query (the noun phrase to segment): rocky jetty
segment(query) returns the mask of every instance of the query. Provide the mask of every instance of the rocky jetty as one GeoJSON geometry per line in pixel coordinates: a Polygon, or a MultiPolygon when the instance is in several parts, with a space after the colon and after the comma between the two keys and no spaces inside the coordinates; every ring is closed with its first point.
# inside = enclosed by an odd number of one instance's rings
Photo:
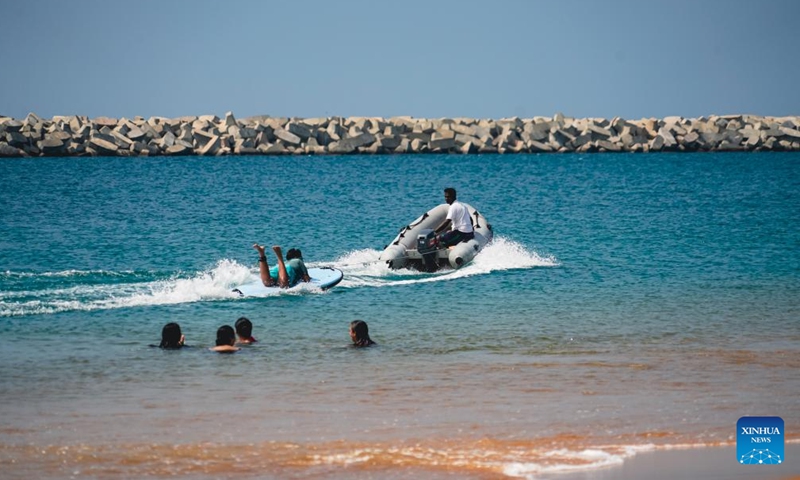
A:
{"type": "Polygon", "coordinates": [[[371,117],[284,118],[261,116],[237,120],[231,112],[221,118],[211,115],[174,118],[150,117],[121,118],[66,116],[43,119],[32,113],[22,120],[0,116],[0,157],[59,156],[257,155],[320,154],[460,153],[611,152],[699,151],[800,151],[800,117],[767,117],[748,115],[726,115],[695,118],[671,117],[634,120],[591,118],[571,118],[558,114],[553,117],[486,119],[459,118],[421,119],[410,117],[375,118],[371,117]]]}

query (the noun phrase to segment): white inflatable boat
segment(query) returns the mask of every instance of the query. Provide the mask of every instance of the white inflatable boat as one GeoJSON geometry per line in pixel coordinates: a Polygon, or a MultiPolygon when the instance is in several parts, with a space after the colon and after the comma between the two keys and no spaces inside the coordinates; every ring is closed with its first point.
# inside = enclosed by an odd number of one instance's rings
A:
{"type": "Polygon", "coordinates": [[[384,250],[380,255],[379,260],[385,261],[390,268],[395,269],[410,268],[422,271],[431,272],[448,265],[455,269],[467,264],[477,255],[480,250],[492,240],[493,234],[492,227],[480,213],[471,206],[462,202],[469,212],[473,223],[474,233],[474,238],[448,248],[428,246],[434,235],[434,230],[445,221],[449,208],[449,204],[440,204],[427,212],[410,224],[402,228],[397,236],[384,250]]]}

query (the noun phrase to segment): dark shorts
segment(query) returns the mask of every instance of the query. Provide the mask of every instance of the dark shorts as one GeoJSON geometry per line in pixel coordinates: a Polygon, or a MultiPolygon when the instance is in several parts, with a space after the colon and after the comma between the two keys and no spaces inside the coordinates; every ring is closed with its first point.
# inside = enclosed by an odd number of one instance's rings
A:
{"type": "Polygon", "coordinates": [[[462,242],[470,240],[474,238],[474,232],[466,233],[456,230],[452,230],[447,232],[439,237],[439,241],[440,245],[448,247],[455,245],[462,242]]]}

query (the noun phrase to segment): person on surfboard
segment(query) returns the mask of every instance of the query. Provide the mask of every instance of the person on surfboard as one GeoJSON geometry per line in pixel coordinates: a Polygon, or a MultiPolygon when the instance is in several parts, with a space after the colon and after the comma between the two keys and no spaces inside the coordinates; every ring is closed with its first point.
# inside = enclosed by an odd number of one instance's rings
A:
{"type": "Polygon", "coordinates": [[[259,265],[260,275],[263,285],[267,287],[271,287],[276,286],[282,288],[289,288],[295,285],[301,280],[305,282],[309,282],[310,278],[302,260],[302,255],[299,250],[295,249],[290,250],[293,256],[290,260],[287,255],[288,262],[284,261],[282,251],[280,246],[276,245],[272,247],[277,257],[277,266],[270,268],[268,264],[265,252],[265,247],[256,243],[252,247],[259,252],[259,265]]]}
{"type": "Polygon", "coordinates": [[[302,253],[300,249],[292,248],[287,251],[285,263],[287,267],[287,273],[291,268],[298,272],[299,279],[305,282],[310,282],[311,279],[302,257],[302,253]]]}

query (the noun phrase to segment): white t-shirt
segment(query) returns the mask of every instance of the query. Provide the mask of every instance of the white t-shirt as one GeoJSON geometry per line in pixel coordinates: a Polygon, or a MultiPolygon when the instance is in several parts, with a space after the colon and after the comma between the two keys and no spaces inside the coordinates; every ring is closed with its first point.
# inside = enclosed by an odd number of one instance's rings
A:
{"type": "Polygon", "coordinates": [[[473,228],[468,209],[464,205],[457,201],[453,201],[449,208],[448,213],[446,218],[452,222],[452,230],[457,230],[464,233],[469,233],[473,232],[473,228]]]}

